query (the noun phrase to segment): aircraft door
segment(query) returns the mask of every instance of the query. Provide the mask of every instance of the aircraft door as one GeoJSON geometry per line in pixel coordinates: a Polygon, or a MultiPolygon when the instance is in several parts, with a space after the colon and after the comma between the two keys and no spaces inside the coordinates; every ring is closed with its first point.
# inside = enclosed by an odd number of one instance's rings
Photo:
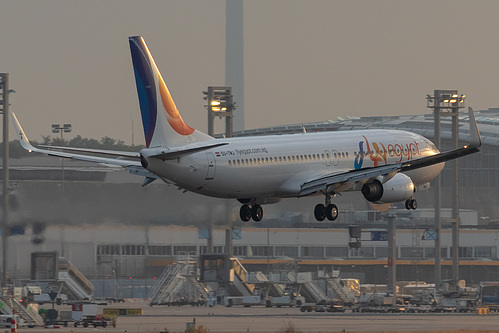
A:
{"type": "Polygon", "coordinates": [[[325,164],[326,166],[330,166],[331,164],[331,155],[330,151],[326,150],[324,152],[325,160],[325,164]]]}
{"type": "Polygon", "coordinates": [[[216,168],[216,164],[214,155],[210,152],[208,152],[206,153],[208,164],[207,171],[206,180],[210,180],[214,179],[216,168]]]}

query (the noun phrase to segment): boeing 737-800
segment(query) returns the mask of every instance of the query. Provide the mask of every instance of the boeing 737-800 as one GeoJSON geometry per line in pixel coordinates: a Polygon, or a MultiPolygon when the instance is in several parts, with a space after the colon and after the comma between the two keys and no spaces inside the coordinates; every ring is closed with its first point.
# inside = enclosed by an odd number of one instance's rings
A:
{"type": "Polygon", "coordinates": [[[133,66],[145,138],[146,148],[136,153],[64,147],[32,147],[14,113],[12,117],[21,145],[27,150],[60,157],[122,166],[132,173],[145,176],[143,187],[158,178],[185,190],[208,196],[227,199],[236,199],[241,203],[240,216],[243,221],[260,221],[263,216],[262,204],[275,203],[285,198],[321,195],[325,200],[315,206],[314,213],[317,220],[335,220],[338,216],[338,208],[331,200],[336,194],[347,191],[360,191],[367,200],[374,203],[405,202],[406,209],[417,209],[417,201],[412,197],[419,188],[423,188],[443,170],[445,161],[478,152],[481,142],[473,111],[469,109],[470,137],[469,145],[443,153],[439,152],[431,141],[421,136],[410,132],[393,130],[363,130],[216,139],[187,125],[182,118],[143,38],[138,36],[129,38],[133,66]]]}

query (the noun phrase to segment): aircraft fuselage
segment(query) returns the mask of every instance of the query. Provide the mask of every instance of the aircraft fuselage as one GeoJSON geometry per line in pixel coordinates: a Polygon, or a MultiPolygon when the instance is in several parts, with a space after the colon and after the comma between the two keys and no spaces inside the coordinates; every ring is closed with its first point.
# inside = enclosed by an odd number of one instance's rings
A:
{"type": "MultiPolygon", "coordinates": [[[[354,169],[366,168],[407,161],[437,154],[438,151],[432,142],[421,136],[410,132],[391,130],[356,130],[348,131],[313,133],[220,139],[229,144],[222,146],[183,156],[173,160],[163,160],[155,158],[148,158],[148,170],[165,180],[172,182],[184,189],[208,196],[224,198],[242,198],[263,197],[283,198],[299,196],[301,186],[306,180],[337,172],[343,172],[354,169]]],[[[445,163],[440,163],[434,165],[406,172],[416,186],[425,184],[438,175],[445,163]]]]}

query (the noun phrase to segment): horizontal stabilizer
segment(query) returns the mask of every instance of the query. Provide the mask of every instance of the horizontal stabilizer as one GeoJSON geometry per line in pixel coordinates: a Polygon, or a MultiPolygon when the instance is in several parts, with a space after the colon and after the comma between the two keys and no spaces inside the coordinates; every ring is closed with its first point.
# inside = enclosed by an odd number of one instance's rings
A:
{"type": "Polygon", "coordinates": [[[214,140],[215,142],[212,141],[198,142],[191,144],[178,147],[159,147],[144,149],[141,152],[142,155],[149,157],[157,158],[163,160],[169,160],[176,159],[183,155],[192,154],[201,151],[223,146],[228,144],[228,142],[217,142],[214,140]]]}
{"type": "MultiPolygon", "coordinates": [[[[14,125],[21,146],[26,150],[30,152],[35,152],[49,155],[59,157],[73,159],[90,162],[127,167],[132,166],[141,167],[140,160],[138,159],[139,155],[135,152],[133,156],[128,152],[123,152],[116,158],[117,152],[114,154],[105,154],[102,150],[99,154],[107,155],[113,157],[103,157],[86,155],[54,150],[37,148],[31,145],[15,114],[11,111],[11,119],[14,125]],[[124,157],[130,158],[132,157],[135,159],[125,159],[124,157]]],[[[63,150],[78,151],[78,148],[65,148],[61,147],[57,149],[63,150]]],[[[89,152],[88,150],[82,149],[81,152],[89,152]]],[[[94,155],[99,150],[93,150],[94,155]]]]}
{"type": "Polygon", "coordinates": [[[146,177],[143,182],[142,185],[142,187],[144,187],[150,184],[156,180],[157,178],[146,177]]]}
{"type": "Polygon", "coordinates": [[[89,148],[64,147],[58,146],[40,145],[38,146],[43,148],[60,150],[67,151],[71,151],[83,153],[98,154],[110,156],[122,157],[127,158],[140,158],[140,154],[137,152],[116,151],[112,150],[93,149],[89,148]]]}

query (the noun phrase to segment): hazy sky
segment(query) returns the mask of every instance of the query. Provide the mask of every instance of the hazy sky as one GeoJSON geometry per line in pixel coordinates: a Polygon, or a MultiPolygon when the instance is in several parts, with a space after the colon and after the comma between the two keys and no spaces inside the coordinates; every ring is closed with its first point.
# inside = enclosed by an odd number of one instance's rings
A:
{"type": "MultiPolygon", "coordinates": [[[[369,1],[347,0],[342,1],[252,0],[244,2],[245,56],[245,120],[247,129],[274,125],[327,120],[343,116],[418,114],[427,113],[425,95],[436,89],[456,89],[467,95],[467,105],[480,109],[499,106],[499,1],[430,0],[426,1],[383,0],[369,1]]],[[[77,135],[99,139],[105,135],[131,143],[133,130],[136,145],[144,142],[127,36],[143,35],[185,121],[193,127],[206,132],[207,123],[202,92],[209,85],[224,85],[225,31],[225,0],[196,1],[66,0],[0,0],[0,72],[10,72],[10,86],[18,92],[11,96],[11,110],[17,114],[29,137],[38,140],[51,133],[51,123],[72,123],[73,131],[67,138],[77,135]]]]}

